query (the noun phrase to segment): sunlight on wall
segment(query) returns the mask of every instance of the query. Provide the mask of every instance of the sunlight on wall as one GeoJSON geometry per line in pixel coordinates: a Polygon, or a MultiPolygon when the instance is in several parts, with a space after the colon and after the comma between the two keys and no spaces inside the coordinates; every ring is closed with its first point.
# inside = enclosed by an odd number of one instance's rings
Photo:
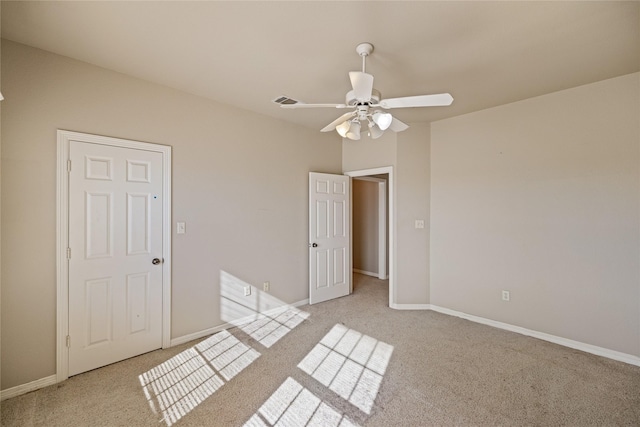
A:
{"type": "Polygon", "coordinates": [[[320,399],[293,379],[289,377],[245,424],[244,427],[269,427],[274,426],[291,427],[314,426],[329,427],[333,426],[346,427],[357,426],[355,424],[320,399]]]}
{"type": "Polygon", "coordinates": [[[236,326],[266,347],[269,348],[307,318],[309,314],[285,303],[269,294],[258,289],[225,271],[221,271],[220,277],[221,295],[221,319],[236,326]],[[251,295],[245,296],[244,291],[248,286],[251,290],[251,295]]]}
{"type": "Polygon", "coordinates": [[[139,376],[140,383],[151,408],[154,413],[160,412],[167,426],[171,426],[209,397],[215,393],[225,382],[230,380],[259,357],[260,353],[244,344],[227,331],[222,331],[210,337],[139,376]]]}
{"type": "Polygon", "coordinates": [[[298,366],[303,371],[369,415],[380,386],[394,347],[341,325],[335,325],[331,331],[326,335],[302,361],[298,366]]]}

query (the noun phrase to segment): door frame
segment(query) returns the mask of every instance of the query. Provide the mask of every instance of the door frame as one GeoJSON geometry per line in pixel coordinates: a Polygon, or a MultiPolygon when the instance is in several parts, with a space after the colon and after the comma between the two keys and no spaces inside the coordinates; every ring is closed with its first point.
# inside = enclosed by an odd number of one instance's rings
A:
{"type": "MultiPolygon", "coordinates": [[[[396,301],[396,245],[395,230],[396,226],[395,221],[395,197],[394,172],[392,166],[343,172],[352,178],[357,177],[364,177],[372,175],[388,174],[388,201],[389,209],[388,218],[389,250],[388,272],[389,278],[389,308],[397,308],[396,301]]],[[[351,210],[354,203],[351,203],[351,210]]],[[[352,251],[353,244],[350,246],[352,251]]],[[[350,217],[353,217],[351,212],[350,217]]]]}
{"type": "Polygon", "coordinates": [[[162,217],[163,240],[162,245],[163,249],[162,310],[162,348],[170,348],[171,334],[171,181],[171,147],[169,146],[89,134],[57,129],[57,181],[56,204],[57,218],[56,233],[57,296],[56,359],[56,382],[61,382],[68,378],[69,351],[67,345],[67,339],[69,328],[69,307],[68,303],[69,289],[69,268],[67,256],[69,245],[69,175],[68,170],[70,150],[70,142],[75,141],[156,152],[162,153],[163,184],[163,204],[162,217]]]}

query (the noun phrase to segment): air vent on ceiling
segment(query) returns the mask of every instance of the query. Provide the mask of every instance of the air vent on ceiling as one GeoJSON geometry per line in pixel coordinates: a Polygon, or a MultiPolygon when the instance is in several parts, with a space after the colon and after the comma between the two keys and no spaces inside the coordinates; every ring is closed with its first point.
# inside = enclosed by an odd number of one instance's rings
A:
{"type": "Polygon", "coordinates": [[[283,105],[291,105],[301,103],[300,101],[293,99],[283,95],[273,100],[275,103],[283,105]]]}

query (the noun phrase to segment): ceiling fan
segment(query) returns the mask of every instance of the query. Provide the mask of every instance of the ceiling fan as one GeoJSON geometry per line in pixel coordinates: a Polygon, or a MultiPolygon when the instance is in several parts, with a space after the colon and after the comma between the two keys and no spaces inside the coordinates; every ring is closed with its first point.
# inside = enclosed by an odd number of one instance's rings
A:
{"type": "Polygon", "coordinates": [[[352,71],[348,73],[353,89],[347,93],[345,104],[309,104],[286,97],[281,97],[273,101],[280,104],[282,108],[320,108],[327,107],[353,110],[344,114],[323,128],[320,132],[327,132],[335,129],[342,137],[354,140],[359,140],[361,136],[361,128],[364,123],[368,128],[368,135],[374,139],[378,138],[388,129],[395,132],[405,131],[409,126],[383,110],[399,108],[445,106],[451,105],[453,97],[448,93],[402,97],[398,98],[382,99],[379,91],[373,88],[373,75],[366,73],[366,57],[372,53],[373,45],[369,43],[361,43],[356,47],[356,51],[362,58],[362,71],[352,71]]]}

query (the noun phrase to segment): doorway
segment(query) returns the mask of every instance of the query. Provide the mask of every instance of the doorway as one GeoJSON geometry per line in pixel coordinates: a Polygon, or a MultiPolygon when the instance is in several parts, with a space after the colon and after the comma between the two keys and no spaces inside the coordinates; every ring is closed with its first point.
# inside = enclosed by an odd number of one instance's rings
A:
{"type": "Polygon", "coordinates": [[[381,179],[380,177],[385,176],[387,180],[386,184],[387,192],[388,215],[386,216],[387,232],[387,243],[388,251],[387,255],[388,259],[387,266],[387,272],[389,283],[389,307],[395,308],[395,285],[396,287],[395,278],[396,264],[395,251],[395,206],[394,179],[393,168],[390,166],[384,167],[346,172],[344,174],[354,179],[369,179],[373,178],[381,179]]]}
{"type": "Polygon", "coordinates": [[[388,214],[387,193],[388,175],[376,175],[378,176],[356,177],[352,179],[352,238],[353,270],[357,273],[375,277],[381,280],[389,279],[387,274],[388,266],[388,249],[387,245],[388,237],[388,229],[387,218],[388,214]]]}

